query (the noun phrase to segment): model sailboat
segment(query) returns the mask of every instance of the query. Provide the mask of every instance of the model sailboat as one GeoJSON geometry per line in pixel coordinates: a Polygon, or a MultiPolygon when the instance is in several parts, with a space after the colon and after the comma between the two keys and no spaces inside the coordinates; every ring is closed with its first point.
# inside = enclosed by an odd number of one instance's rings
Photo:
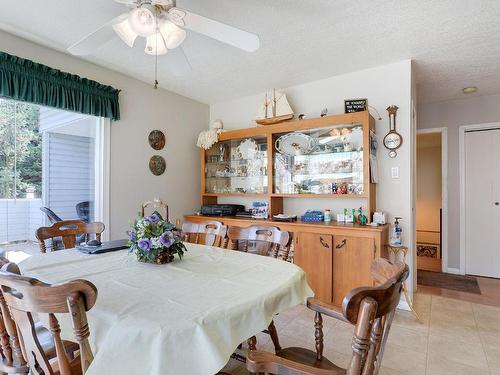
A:
{"type": "Polygon", "coordinates": [[[274,89],[272,93],[266,93],[265,99],[263,104],[259,110],[256,120],[257,124],[264,125],[269,125],[278,123],[292,119],[294,117],[294,113],[287,100],[285,93],[277,91],[274,89]]]}

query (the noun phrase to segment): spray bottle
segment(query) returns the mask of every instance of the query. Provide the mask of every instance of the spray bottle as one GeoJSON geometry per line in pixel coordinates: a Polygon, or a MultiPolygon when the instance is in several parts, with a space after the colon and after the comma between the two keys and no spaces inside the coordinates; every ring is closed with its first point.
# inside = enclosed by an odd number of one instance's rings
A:
{"type": "Polygon", "coordinates": [[[402,244],[402,229],[399,222],[402,218],[400,217],[395,217],[395,221],[394,226],[393,226],[390,240],[390,244],[393,246],[401,246],[402,244]]]}

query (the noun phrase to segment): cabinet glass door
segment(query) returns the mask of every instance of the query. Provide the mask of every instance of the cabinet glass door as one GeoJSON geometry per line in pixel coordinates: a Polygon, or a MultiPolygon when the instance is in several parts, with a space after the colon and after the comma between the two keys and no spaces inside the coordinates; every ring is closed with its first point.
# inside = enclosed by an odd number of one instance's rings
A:
{"type": "Polygon", "coordinates": [[[279,194],[342,194],[359,195],[364,193],[364,187],[363,174],[364,170],[363,159],[363,126],[359,124],[348,124],[279,134],[275,139],[274,148],[274,193],[279,194]]]}
{"type": "Polygon", "coordinates": [[[217,143],[205,152],[205,193],[222,194],[268,194],[267,148],[267,138],[264,136],[257,136],[251,138],[222,141],[217,143]]]}

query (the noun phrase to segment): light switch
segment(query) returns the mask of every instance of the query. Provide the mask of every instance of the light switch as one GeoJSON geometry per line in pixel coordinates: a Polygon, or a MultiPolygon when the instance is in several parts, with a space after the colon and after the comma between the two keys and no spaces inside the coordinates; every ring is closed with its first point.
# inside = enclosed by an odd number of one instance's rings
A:
{"type": "Polygon", "coordinates": [[[392,179],[398,179],[399,177],[399,167],[392,167],[391,170],[391,175],[392,179]]]}

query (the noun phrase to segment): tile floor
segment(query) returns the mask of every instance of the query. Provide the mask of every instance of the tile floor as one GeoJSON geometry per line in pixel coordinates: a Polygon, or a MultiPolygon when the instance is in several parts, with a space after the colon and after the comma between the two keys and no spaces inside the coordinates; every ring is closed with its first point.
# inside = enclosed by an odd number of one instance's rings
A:
{"type": "MultiPolygon", "coordinates": [[[[395,374],[430,375],[458,375],[462,374],[475,375],[489,374],[500,375],[500,308],[426,294],[416,294],[416,308],[422,320],[418,323],[408,311],[398,311],[393,324],[382,363],[380,374],[391,375],[395,374]]],[[[313,313],[303,306],[298,306],[278,315],[275,321],[279,333],[282,346],[299,346],[314,349],[313,313]]],[[[341,366],[346,366],[350,357],[350,346],[353,328],[347,324],[325,317],[324,321],[325,345],[324,355],[341,366]]],[[[236,375],[247,374],[243,363],[231,360],[223,371],[236,375]]],[[[258,348],[262,350],[273,351],[272,343],[266,334],[258,334],[258,348]]]]}

